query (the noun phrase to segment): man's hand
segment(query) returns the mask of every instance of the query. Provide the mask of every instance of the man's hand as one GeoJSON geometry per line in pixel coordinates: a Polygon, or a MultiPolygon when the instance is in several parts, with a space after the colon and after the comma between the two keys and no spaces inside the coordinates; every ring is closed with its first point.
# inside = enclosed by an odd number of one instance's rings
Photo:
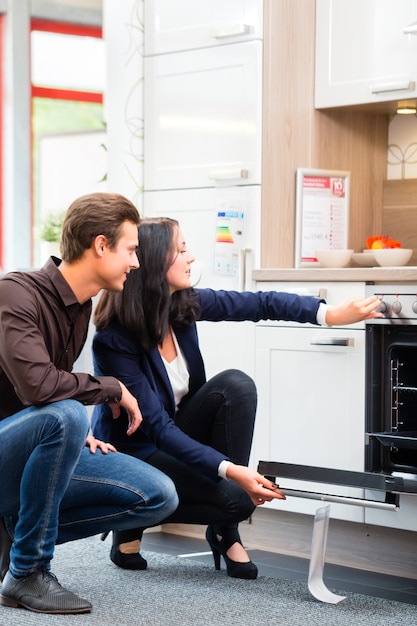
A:
{"type": "Polygon", "coordinates": [[[109,405],[112,411],[114,420],[120,416],[120,407],[121,405],[126,411],[128,415],[129,426],[128,424],[127,434],[130,435],[134,433],[140,425],[143,419],[136,399],[128,390],[123,383],[119,381],[122,391],[121,399],[119,403],[110,402],[109,405]]]}
{"type": "Polygon", "coordinates": [[[91,435],[86,438],[86,444],[90,449],[90,451],[93,455],[99,448],[103,454],[108,454],[108,451],[117,452],[116,448],[112,444],[104,442],[95,438],[95,437],[91,435]]]}

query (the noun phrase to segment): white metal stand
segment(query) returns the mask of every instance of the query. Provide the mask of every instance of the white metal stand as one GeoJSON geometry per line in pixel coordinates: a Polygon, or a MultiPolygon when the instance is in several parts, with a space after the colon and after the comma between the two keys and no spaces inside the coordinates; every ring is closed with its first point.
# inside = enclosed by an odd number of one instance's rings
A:
{"type": "Polygon", "coordinates": [[[308,587],[311,594],[320,601],[335,604],[347,598],[333,593],[325,586],[323,578],[324,567],[330,511],[330,505],[327,506],[317,509],[314,521],[313,532],[308,580],[308,587]]]}

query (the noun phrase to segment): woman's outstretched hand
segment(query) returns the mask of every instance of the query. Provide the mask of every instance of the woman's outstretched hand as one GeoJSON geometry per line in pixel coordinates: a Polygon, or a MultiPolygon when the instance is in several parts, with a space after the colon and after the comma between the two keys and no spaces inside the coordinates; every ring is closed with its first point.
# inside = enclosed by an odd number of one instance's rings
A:
{"type": "Polygon", "coordinates": [[[226,472],[227,478],[234,481],[248,493],[254,505],[258,506],[275,499],[285,499],[285,495],[280,491],[277,485],[254,470],[245,466],[230,463],[227,468],[226,472]]]}
{"type": "Polygon", "coordinates": [[[352,324],[367,319],[384,317],[382,313],[376,310],[380,304],[380,299],[375,294],[367,298],[350,298],[337,305],[328,305],[326,313],[326,324],[330,326],[352,324]]]}

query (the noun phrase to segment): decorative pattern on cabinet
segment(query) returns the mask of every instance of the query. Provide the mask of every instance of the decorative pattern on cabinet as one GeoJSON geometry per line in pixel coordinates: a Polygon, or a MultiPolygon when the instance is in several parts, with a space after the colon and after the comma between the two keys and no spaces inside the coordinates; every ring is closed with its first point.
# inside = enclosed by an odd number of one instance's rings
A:
{"type": "Polygon", "coordinates": [[[417,119],[416,115],[395,115],[391,120],[389,126],[389,134],[387,179],[404,179],[417,178],[417,119]]]}

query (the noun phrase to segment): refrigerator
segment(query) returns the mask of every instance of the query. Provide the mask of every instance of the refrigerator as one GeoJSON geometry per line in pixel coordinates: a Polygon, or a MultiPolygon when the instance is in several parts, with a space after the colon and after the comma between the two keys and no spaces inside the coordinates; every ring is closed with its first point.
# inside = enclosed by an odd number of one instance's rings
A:
{"type": "MultiPolygon", "coordinates": [[[[143,217],[167,216],[178,220],[188,248],[197,257],[192,267],[192,279],[195,286],[232,290],[252,289],[251,271],[260,264],[262,72],[262,3],[258,0],[232,0],[226,4],[222,1],[183,0],[174,4],[168,0],[155,0],[145,3],[144,108],[144,190],[143,217]]],[[[249,322],[228,322],[220,323],[198,322],[198,331],[208,377],[228,367],[237,367],[254,376],[254,324],[249,322]]]]}

